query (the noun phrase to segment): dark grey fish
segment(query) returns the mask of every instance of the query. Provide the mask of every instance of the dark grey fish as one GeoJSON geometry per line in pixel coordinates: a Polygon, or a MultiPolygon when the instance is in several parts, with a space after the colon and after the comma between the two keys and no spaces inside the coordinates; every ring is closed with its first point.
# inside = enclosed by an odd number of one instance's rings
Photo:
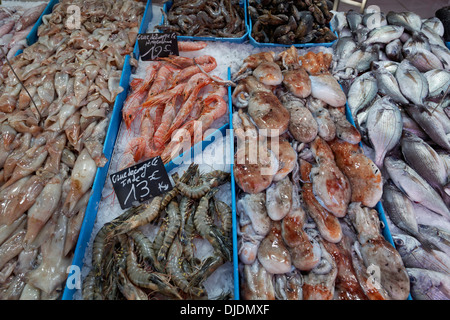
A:
{"type": "Polygon", "coordinates": [[[359,13],[353,10],[349,10],[347,13],[346,17],[347,17],[348,26],[349,26],[351,31],[354,32],[358,29],[359,26],[362,22],[362,14],[359,13]]]}
{"type": "Polygon", "coordinates": [[[434,271],[418,268],[405,268],[410,278],[411,290],[411,295],[413,299],[418,300],[450,300],[450,275],[445,273],[434,271]]]}

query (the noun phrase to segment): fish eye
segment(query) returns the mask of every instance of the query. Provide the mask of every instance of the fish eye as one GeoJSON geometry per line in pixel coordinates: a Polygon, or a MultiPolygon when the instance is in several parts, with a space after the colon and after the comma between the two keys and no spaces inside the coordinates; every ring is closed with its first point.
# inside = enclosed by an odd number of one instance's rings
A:
{"type": "Polygon", "coordinates": [[[395,239],[394,242],[396,245],[403,246],[404,245],[404,241],[401,239],[395,239]]]}
{"type": "Polygon", "coordinates": [[[413,276],[408,277],[410,278],[410,282],[413,283],[414,283],[416,282],[416,278],[413,276]]]}

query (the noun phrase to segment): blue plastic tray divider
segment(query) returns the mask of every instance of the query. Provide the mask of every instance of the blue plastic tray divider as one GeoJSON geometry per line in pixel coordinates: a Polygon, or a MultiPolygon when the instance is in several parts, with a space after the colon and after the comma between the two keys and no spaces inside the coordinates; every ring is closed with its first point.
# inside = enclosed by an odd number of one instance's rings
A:
{"type": "MultiPolygon", "coordinates": [[[[146,32],[149,24],[153,17],[152,5],[152,1],[148,0],[144,13],[143,19],[140,26],[138,33],[141,34],[146,32]]],[[[135,46],[133,52],[133,58],[138,59],[140,55],[139,50],[138,42],[136,40],[135,46]]]]}
{"type": "MultiPolygon", "coordinates": [[[[233,247],[233,251],[234,291],[234,300],[240,300],[239,280],[238,261],[239,263],[238,256],[237,226],[236,203],[236,186],[234,172],[234,133],[232,121],[233,116],[232,103],[232,98],[231,87],[228,87],[228,96],[229,118],[229,122],[230,132],[229,136],[230,140],[230,149],[231,183],[232,209],[232,227],[233,247]]],[[[228,80],[231,80],[231,72],[229,67],[228,70],[228,80]]]]}
{"type": "Polygon", "coordinates": [[[42,24],[42,20],[43,16],[48,14],[51,13],[55,4],[59,3],[59,0],[50,0],[46,7],[43,11],[32,29],[26,39],[27,41],[28,46],[32,45],[33,44],[37,41],[38,37],[38,34],[37,36],[39,26],[42,24]]]}
{"type": "MultiPolygon", "coordinates": [[[[247,8],[247,0],[240,1],[240,6],[244,8],[244,22],[245,20],[244,26],[246,30],[245,34],[241,37],[237,38],[213,37],[199,36],[201,37],[189,36],[177,36],[178,41],[212,41],[227,42],[242,43],[248,40],[248,31],[247,8]]],[[[164,3],[163,8],[164,12],[168,12],[172,5],[174,1],[169,1],[164,3]]],[[[163,25],[164,21],[164,16],[162,16],[160,25],[163,25]]]]}

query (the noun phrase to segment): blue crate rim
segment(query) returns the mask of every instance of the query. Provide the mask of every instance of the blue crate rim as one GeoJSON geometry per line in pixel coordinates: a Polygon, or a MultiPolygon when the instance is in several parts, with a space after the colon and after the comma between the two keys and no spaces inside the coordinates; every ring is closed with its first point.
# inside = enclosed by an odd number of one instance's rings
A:
{"type": "MultiPolygon", "coordinates": [[[[250,16],[248,18],[248,26],[247,24],[248,30],[249,43],[256,47],[289,47],[293,46],[297,48],[301,48],[318,47],[322,46],[323,47],[331,47],[338,39],[335,40],[331,42],[323,43],[296,43],[288,45],[287,44],[267,43],[262,43],[255,40],[252,35],[252,20],[250,16]]],[[[333,29],[330,23],[328,23],[328,25],[331,31],[339,38],[337,32],[333,30],[333,29]]]]}
{"type": "MultiPolygon", "coordinates": [[[[249,34],[247,14],[247,0],[244,0],[242,5],[244,9],[244,19],[245,21],[244,26],[246,31],[242,37],[231,38],[229,37],[210,37],[202,36],[198,37],[192,36],[181,36],[177,35],[177,40],[188,41],[206,41],[227,42],[242,43],[248,40],[249,34]]],[[[173,2],[171,1],[166,1],[163,6],[163,10],[167,13],[169,9],[173,2]]],[[[163,25],[164,21],[164,17],[162,15],[160,25],[163,25]]]]}

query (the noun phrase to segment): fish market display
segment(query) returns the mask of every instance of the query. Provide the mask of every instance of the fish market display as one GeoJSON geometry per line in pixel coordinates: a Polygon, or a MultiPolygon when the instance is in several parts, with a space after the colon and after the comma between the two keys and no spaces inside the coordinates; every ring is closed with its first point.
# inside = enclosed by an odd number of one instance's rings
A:
{"type": "Polygon", "coordinates": [[[0,84],[3,82],[2,69],[7,62],[5,56],[10,59],[15,56],[18,51],[22,49],[27,45],[26,38],[47,5],[45,2],[44,3],[30,7],[12,6],[8,7],[0,5],[0,84]]]}
{"type": "Polygon", "coordinates": [[[174,32],[180,36],[207,37],[234,38],[238,38],[243,37],[246,32],[245,15],[244,8],[239,5],[240,1],[236,0],[208,1],[204,0],[196,1],[174,0],[167,13],[163,11],[164,20],[162,24],[155,27],[163,32],[174,32]]]}
{"type": "Polygon", "coordinates": [[[283,2],[272,0],[265,0],[261,1],[249,0],[248,7],[248,13],[251,19],[251,35],[257,42],[264,43],[275,43],[288,45],[306,43],[327,43],[336,40],[336,35],[329,29],[329,24],[333,16],[332,12],[333,4],[331,1],[323,0],[313,0],[291,1],[283,2]]]}
{"type": "Polygon", "coordinates": [[[448,239],[450,218],[447,157],[450,150],[450,134],[449,104],[450,70],[449,66],[450,52],[443,39],[444,31],[443,23],[437,18],[422,19],[413,12],[365,13],[336,13],[332,24],[340,37],[334,46],[333,74],[348,91],[348,108],[360,133],[364,150],[380,169],[384,182],[382,200],[392,234],[410,278],[412,299],[450,299],[448,288],[448,274],[449,244],[448,239]]]}
{"type": "MultiPolygon", "coordinates": [[[[142,160],[160,156],[165,164],[189,148],[195,143],[201,141],[204,133],[218,119],[227,113],[227,104],[224,98],[226,91],[226,82],[216,76],[208,74],[217,67],[216,59],[209,55],[202,55],[195,58],[189,58],[181,56],[172,56],[155,61],[148,65],[144,79],[134,78],[131,84],[131,90],[124,104],[122,111],[123,120],[128,130],[134,127],[138,128],[134,137],[129,140],[118,170],[126,168],[142,160]]],[[[180,41],[180,50],[201,50],[207,44],[204,42],[193,42],[186,44],[180,41]]]]}
{"type": "Polygon", "coordinates": [[[400,254],[382,235],[378,213],[373,207],[382,199],[383,179],[379,168],[363,151],[359,144],[361,137],[357,129],[346,120],[345,113],[346,95],[330,71],[333,57],[322,52],[309,52],[301,56],[294,46],[277,54],[267,51],[249,55],[231,78],[237,83],[232,94],[233,112],[233,127],[236,140],[233,169],[237,187],[236,203],[240,286],[243,299],[316,300],[406,300],[410,291],[409,277],[400,254]]]}
{"type": "MultiPolygon", "coordinates": [[[[3,81],[0,87],[1,132],[1,161],[0,266],[1,272],[0,299],[59,299],[62,291],[91,193],[91,189],[98,167],[104,167],[108,160],[103,154],[103,144],[111,115],[111,109],[116,97],[122,90],[119,83],[125,56],[133,51],[139,25],[145,9],[145,3],[136,1],[63,1],[55,5],[51,14],[44,16],[44,22],[38,29],[38,39],[36,43],[24,49],[23,53],[10,59],[14,72],[5,64],[2,70],[3,81]],[[81,29],[68,29],[64,24],[70,12],[70,5],[77,5],[81,10],[81,29]]],[[[27,28],[30,20],[25,15],[20,28],[27,28]]]]}
{"type": "Polygon", "coordinates": [[[186,171],[172,174],[174,189],[152,199],[148,202],[126,210],[117,217],[100,228],[93,241],[92,250],[92,266],[83,283],[82,293],[85,300],[116,300],[120,299],[135,300],[164,299],[225,299],[230,292],[223,292],[223,297],[210,297],[205,288],[208,277],[226,263],[231,261],[232,245],[231,236],[232,218],[230,206],[216,196],[222,187],[230,180],[230,173],[219,170],[200,172],[197,164],[191,164],[186,171]],[[201,244],[204,248],[207,244],[207,253],[200,257],[201,244]]]}

